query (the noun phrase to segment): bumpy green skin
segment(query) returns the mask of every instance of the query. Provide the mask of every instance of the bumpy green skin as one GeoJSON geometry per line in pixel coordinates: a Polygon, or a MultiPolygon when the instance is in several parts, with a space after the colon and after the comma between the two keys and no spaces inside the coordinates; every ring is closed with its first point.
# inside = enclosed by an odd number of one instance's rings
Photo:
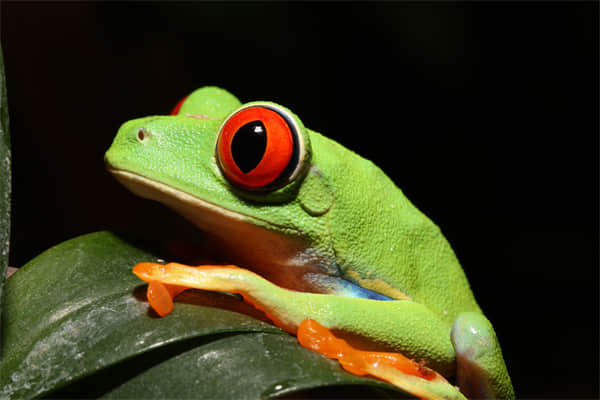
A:
{"type": "MultiPolygon", "coordinates": [[[[122,126],[106,156],[107,163],[114,168],[134,172],[245,216],[250,223],[305,244],[304,257],[322,270],[324,276],[337,275],[396,299],[398,290],[412,299],[398,302],[401,317],[392,318],[388,310],[396,302],[362,301],[358,309],[353,299],[329,295],[319,314],[330,326],[427,360],[429,365],[448,375],[474,368],[456,368],[456,361],[472,360],[456,351],[472,352],[484,346],[467,334],[470,320],[477,326],[488,325],[495,350],[476,360],[479,375],[471,378],[483,381],[493,397],[513,397],[512,387],[493,330],[479,309],[455,254],[437,226],[416,208],[378,167],[328,138],[304,128],[302,133],[309,138],[312,154],[306,174],[283,188],[270,192],[245,192],[232,186],[223,175],[216,162],[215,145],[219,128],[224,118],[242,105],[237,99],[222,89],[207,87],[196,91],[188,97],[177,116],[156,116],[129,121],[122,126]],[[455,351],[449,334],[456,320],[461,322],[452,339],[460,344],[455,351]],[[137,137],[139,128],[151,133],[150,139],[141,144],[137,137]],[[192,114],[203,118],[191,118],[185,114],[192,114]]],[[[294,304],[278,304],[274,299],[272,307],[293,313],[294,304]]],[[[478,392],[467,387],[479,385],[467,383],[460,387],[468,394],[478,392]]]]}

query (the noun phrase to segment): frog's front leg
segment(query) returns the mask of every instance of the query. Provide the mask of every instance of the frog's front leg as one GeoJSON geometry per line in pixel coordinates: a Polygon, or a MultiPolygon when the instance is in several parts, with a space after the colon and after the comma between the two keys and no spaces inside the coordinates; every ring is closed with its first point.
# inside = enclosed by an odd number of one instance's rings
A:
{"type": "Polygon", "coordinates": [[[466,312],[459,315],[454,324],[451,333],[451,339],[456,351],[457,363],[457,381],[461,391],[471,398],[498,398],[511,399],[515,397],[510,378],[503,359],[500,346],[492,326],[485,316],[479,313],[471,312],[466,312]]]}
{"type": "Polygon", "coordinates": [[[328,335],[336,335],[328,341],[333,347],[333,354],[341,354],[344,359],[359,357],[362,371],[389,381],[407,391],[423,398],[462,398],[461,394],[438,374],[420,373],[430,369],[419,366],[419,361],[426,361],[427,366],[447,376],[453,375],[455,366],[455,354],[446,326],[423,305],[410,301],[384,301],[291,291],[277,286],[250,271],[232,266],[212,266],[190,267],[174,263],[163,265],[151,263],[140,263],[134,269],[134,273],[146,282],[185,287],[239,293],[247,301],[266,313],[275,324],[288,332],[298,335],[305,346],[331,357],[332,347],[320,351],[318,345],[328,335]],[[366,352],[349,347],[344,339],[353,345],[368,350],[385,349],[401,353],[418,362],[411,362],[383,353],[366,352]],[[314,320],[326,328],[325,335],[306,329],[298,331],[303,321],[314,320]],[[399,365],[409,364],[407,369],[399,365]],[[305,345],[310,341],[314,345],[305,345]]]}

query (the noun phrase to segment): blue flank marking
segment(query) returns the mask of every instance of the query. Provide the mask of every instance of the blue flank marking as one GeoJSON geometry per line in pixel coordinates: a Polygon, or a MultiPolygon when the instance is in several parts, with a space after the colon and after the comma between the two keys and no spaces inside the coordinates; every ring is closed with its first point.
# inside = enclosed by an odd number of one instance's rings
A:
{"type": "Polygon", "coordinates": [[[344,279],[340,279],[340,282],[343,288],[344,294],[349,297],[366,298],[364,299],[379,300],[392,301],[396,299],[394,299],[379,293],[362,287],[344,279]]]}

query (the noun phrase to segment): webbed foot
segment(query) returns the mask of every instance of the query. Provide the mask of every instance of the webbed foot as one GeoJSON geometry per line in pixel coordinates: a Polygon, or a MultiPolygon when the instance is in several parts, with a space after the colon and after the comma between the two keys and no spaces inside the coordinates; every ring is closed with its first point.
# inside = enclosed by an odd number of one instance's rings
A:
{"type": "Polygon", "coordinates": [[[388,382],[422,399],[464,399],[463,395],[441,375],[435,371],[399,353],[366,351],[353,348],[344,340],[338,338],[327,328],[312,319],[308,319],[299,324],[297,336],[301,345],[332,359],[337,359],[345,370],[359,376],[370,375],[388,382]]]}

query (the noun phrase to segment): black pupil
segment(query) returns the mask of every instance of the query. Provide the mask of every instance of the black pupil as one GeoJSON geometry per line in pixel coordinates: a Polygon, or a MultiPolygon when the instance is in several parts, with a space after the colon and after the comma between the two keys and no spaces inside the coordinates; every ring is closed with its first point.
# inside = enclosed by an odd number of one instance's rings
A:
{"type": "Polygon", "coordinates": [[[247,173],[253,170],[260,162],[265,152],[267,141],[267,135],[265,127],[261,121],[256,120],[247,123],[238,129],[231,143],[231,151],[233,158],[237,165],[243,173],[247,173]]]}

